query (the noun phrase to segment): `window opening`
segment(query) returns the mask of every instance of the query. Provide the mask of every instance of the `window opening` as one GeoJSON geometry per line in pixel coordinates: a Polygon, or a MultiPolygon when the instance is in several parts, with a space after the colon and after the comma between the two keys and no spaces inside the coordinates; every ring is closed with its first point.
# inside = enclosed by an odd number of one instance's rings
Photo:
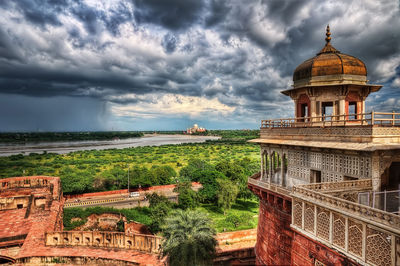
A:
{"type": "MultiPolygon", "coordinates": [[[[322,115],[325,116],[332,116],[333,114],[333,102],[323,102],[322,105],[322,115]]],[[[326,120],[331,120],[331,117],[326,117],[328,118],[323,118],[326,120]]]]}
{"type": "Polygon", "coordinates": [[[310,183],[321,183],[321,171],[315,170],[311,170],[310,173],[310,183]]]}
{"type": "Polygon", "coordinates": [[[349,113],[349,120],[353,120],[357,119],[357,115],[356,117],[357,111],[357,102],[349,102],[348,115],[349,113]]]}

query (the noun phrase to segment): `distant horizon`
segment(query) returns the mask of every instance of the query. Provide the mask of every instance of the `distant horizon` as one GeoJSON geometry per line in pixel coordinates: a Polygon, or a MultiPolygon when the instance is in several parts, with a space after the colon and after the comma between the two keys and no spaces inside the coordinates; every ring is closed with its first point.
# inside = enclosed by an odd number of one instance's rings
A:
{"type": "MultiPolygon", "coordinates": [[[[185,132],[187,128],[180,130],[91,130],[71,131],[0,131],[0,133],[76,133],[83,132],[81,133],[88,132],[185,132]]],[[[206,128],[207,131],[222,130],[227,130],[225,131],[234,130],[258,130],[261,128],[244,128],[238,129],[240,128],[232,129],[210,129],[206,128]]]]}

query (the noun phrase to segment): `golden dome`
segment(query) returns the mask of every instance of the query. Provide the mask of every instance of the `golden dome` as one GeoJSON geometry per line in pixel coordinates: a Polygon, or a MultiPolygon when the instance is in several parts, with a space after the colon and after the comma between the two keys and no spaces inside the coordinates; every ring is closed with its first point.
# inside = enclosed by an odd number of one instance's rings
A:
{"type": "Polygon", "coordinates": [[[365,64],[359,59],[355,57],[341,53],[330,44],[331,39],[329,26],[328,24],[326,31],[326,43],[322,50],[314,57],[305,61],[296,68],[293,75],[294,87],[298,87],[298,85],[307,83],[315,77],[325,76],[329,76],[333,77],[336,76],[341,80],[349,78],[352,80],[358,80],[357,76],[363,76],[361,80],[366,80],[367,70],[365,64]]]}

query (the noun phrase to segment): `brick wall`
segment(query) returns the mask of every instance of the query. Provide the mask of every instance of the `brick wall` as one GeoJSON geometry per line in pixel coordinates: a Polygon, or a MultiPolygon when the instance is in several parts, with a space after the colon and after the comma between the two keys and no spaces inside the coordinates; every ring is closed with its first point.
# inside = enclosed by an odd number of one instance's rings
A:
{"type": "MultiPolygon", "coordinates": [[[[63,196],[67,199],[80,198],[90,197],[105,196],[121,194],[127,194],[129,190],[125,189],[120,190],[109,191],[97,192],[89,193],[70,195],[65,195],[63,196]]],[[[130,189],[130,192],[138,192],[151,193],[157,191],[171,191],[174,189],[176,185],[162,185],[158,186],[154,186],[145,188],[137,189],[130,189]]],[[[198,190],[202,187],[200,183],[196,182],[192,182],[192,188],[197,191],[198,190]]]]}
{"type": "Polygon", "coordinates": [[[271,201],[265,200],[260,200],[259,219],[257,233],[256,253],[257,257],[257,265],[290,265],[291,259],[291,251],[293,232],[290,227],[291,219],[290,209],[284,210],[281,204],[273,199],[271,201]]]}
{"type": "Polygon", "coordinates": [[[329,248],[315,241],[314,240],[294,231],[292,245],[292,252],[291,257],[292,261],[292,265],[304,266],[309,265],[315,265],[316,261],[322,263],[326,265],[359,265],[357,264],[329,248]]]}
{"type": "Polygon", "coordinates": [[[256,253],[256,265],[297,265],[299,266],[314,265],[319,262],[325,265],[359,265],[330,248],[306,236],[295,231],[290,227],[291,221],[291,199],[275,193],[257,190],[253,188],[253,192],[260,197],[259,219],[257,233],[257,241],[255,249],[256,253]]]}

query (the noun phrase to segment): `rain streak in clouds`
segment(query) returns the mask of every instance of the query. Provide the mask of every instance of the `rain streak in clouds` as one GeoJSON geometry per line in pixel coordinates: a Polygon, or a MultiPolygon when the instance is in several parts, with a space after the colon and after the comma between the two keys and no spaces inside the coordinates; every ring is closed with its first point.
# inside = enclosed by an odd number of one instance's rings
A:
{"type": "Polygon", "coordinates": [[[67,0],[20,0],[0,2],[0,131],[137,130],[168,129],[184,129],[195,122],[208,128],[257,128],[261,119],[293,116],[292,100],[279,93],[292,85],[292,72],[302,61],[313,56],[323,47],[326,23],[331,25],[332,43],[339,51],[358,57],[366,63],[370,82],[384,85],[380,92],[370,95],[367,109],[400,111],[400,21],[399,1],[346,1],[303,1],[139,0],[102,1],[96,0],[77,1],[67,0]]]}

